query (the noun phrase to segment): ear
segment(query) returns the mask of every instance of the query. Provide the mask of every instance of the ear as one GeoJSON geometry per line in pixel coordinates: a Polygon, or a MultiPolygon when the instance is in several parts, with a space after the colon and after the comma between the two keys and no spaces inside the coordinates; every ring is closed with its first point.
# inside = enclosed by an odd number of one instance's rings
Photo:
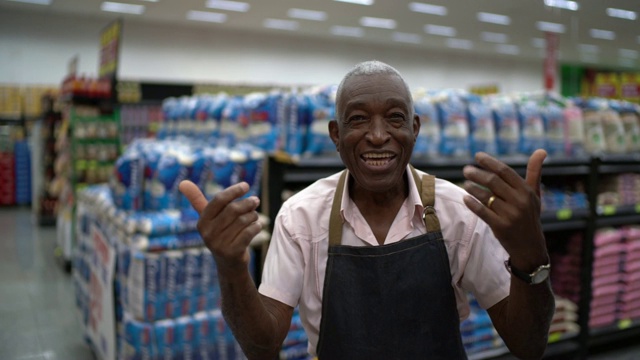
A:
{"type": "Polygon", "coordinates": [[[338,124],[336,120],[331,120],[328,125],[329,134],[333,142],[336,146],[336,149],[338,149],[339,139],[339,128],[338,124]]]}
{"type": "Polygon", "coordinates": [[[418,140],[417,139],[419,132],[421,124],[421,123],[419,115],[415,114],[414,113],[413,122],[414,140],[414,142],[418,140]]]}

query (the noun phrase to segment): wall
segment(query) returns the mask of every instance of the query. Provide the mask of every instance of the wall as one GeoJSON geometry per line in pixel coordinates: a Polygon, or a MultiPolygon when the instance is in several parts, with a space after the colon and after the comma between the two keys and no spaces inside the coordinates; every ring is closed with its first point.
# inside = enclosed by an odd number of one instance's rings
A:
{"type": "MultiPolygon", "coordinates": [[[[502,91],[524,91],[541,89],[542,84],[542,59],[525,60],[504,56],[489,57],[478,56],[462,51],[432,51],[392,45],[384,47],[359,43],[349,40],[306,39],[286,34],[279,36],[224,30],[219,27],[198,26],[190,28],[142,22],[131,22],[128,18],[125,22],[119,78],[138,80],[189,83],[232,82],[270,84],[309,84],[338,82],[343,74],[359,61],[370,59],[386,61],[400,70],[412,87],[442,88],[447,87],[467,88],[471,85],[497,83],[502,91]]],[[[77,53],[80,57],[80,72],[96,74],[98,65],[98,40],[101,29],[110,22],[109,18],[83,18],[50,14],[11,12],[4,9],[0,14],[0,83],[37,84],[59,84],[66,73],[68,60],[77,53]]]]}

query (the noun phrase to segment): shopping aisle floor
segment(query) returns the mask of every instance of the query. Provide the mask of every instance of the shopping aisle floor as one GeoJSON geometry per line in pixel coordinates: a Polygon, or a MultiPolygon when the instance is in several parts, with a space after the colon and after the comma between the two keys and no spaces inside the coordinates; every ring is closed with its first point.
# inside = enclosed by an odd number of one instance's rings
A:
{"type": "MultiPolygon", "coordinates": [[[[0,360],[94,360],[94,355],[83,340],[80,324],[75,309],[74,289],[71,278],[53,256],[56,235],[55,228],[43,228],[33,225],[30,211],[25,208],[0,208],[0,360]]],[[[590,359],[618,359],[631,360],[640,359],[640,344],[634,347],[590,357],[590,359]]]]}

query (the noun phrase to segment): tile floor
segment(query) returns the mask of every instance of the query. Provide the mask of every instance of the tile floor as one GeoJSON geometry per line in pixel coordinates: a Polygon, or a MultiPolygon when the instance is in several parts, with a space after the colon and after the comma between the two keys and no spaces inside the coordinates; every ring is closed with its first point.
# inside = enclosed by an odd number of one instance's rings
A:
{"type": "MultiPolygon", "coordinates": [[[[55,240],[56,235],[55,228],[42,228],[34,225],[28,208],[0,208],[0,360],[92,360],[96,358],[83,340],[80,324],[75,310],[74,293],[71,277],[65,273],[60,263],[54,258],[55,240]]],[[[640,343],[636,346],[590,357],[590,359],[618,359],[623,360],[640,359],[640,343]]]]}

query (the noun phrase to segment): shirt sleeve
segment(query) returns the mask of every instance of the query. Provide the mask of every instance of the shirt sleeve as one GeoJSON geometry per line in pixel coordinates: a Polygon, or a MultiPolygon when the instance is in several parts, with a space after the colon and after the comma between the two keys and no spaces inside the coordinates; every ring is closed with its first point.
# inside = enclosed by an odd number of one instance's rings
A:
{"type": "Polygon", "coordinates": [[[484,309],[488,309],[509,295],[510,289],[510,282],[511,276],[503,263],[509,258],[507,253],[494,235],[490,227],[483,221],[478,218],[470,243],[470,250],[468,259],[461,282],[462,288],[473,293],[479,304],[484,309]]]}
{"type": "Polygon", "coordinates": [[[303,254],[298,242],[293,238],[287,228],[289,218],[287,213],[282,211],[277,217],[274,226],[272,237],[264,264],[261,283],[259,287],[259,293],[293,307],[297,306],[301,295],[303,283],[304,269],[304,265],[303,254]]]}

